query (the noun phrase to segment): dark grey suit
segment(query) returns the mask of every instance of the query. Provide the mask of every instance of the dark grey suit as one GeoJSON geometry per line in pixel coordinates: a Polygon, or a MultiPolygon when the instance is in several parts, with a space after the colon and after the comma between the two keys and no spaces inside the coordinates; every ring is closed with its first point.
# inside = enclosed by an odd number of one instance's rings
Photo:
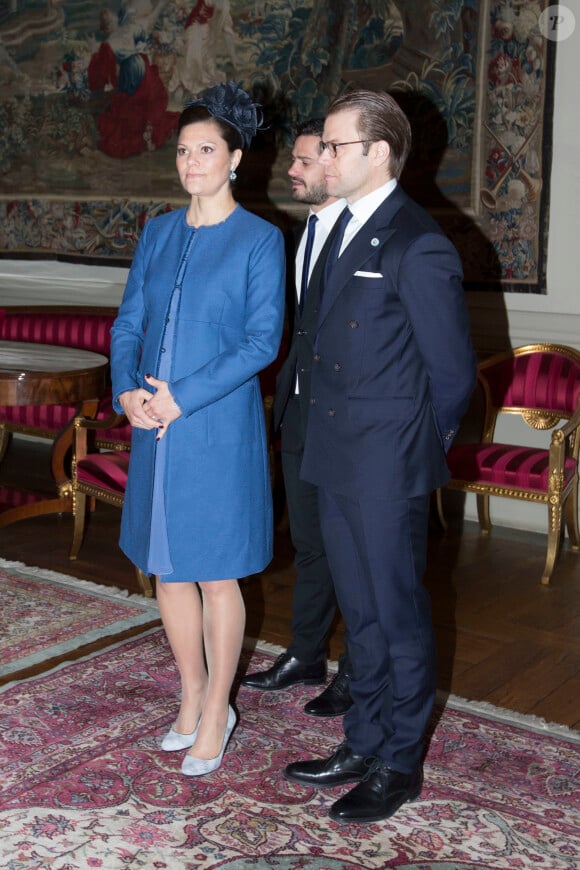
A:
{"type": "Polygon", "coordinates": [[[310,396],[310,379],[313,355],[313,341],[320,303],[320,287],[326,253],[332,238],[331,234],[313,267],[302,312],[299,309],[293,270],[298,245],[306,224],[301,224],[288,240],[287,252],[288,274],[287,289],[289,321],[292,336],[288,356],[277,377],[274,410],[274,426],[281,429],[282,462],[292,541],[296,552],[295,561],[297,573],[294,592],[291,628],[293,638],[287,652],[300,660],[309,663],[324,660],[326,656],[326,641],[336,610],[336,597],[322,539],[319,517],[317,488],[300,478],[310,396]],[[299,395],[295,391],[297,373],[299,380],[299,395]]]}

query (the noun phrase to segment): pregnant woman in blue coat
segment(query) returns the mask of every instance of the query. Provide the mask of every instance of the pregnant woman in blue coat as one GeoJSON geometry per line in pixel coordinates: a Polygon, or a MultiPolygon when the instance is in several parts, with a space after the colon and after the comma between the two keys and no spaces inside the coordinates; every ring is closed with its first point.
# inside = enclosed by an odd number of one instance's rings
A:
{"type": "Polygon", "coordinates": [[[181,678],[181,703],[176,720],[160,745],[167,751],[190,749],[181,763],[184,775],[203,775],[218,768],[236,720],[228,699],[240,654],[246,614],[237,578],[262,570],[272,558],[272,508],[264,417],[258,375],[277,355],[282,329],[284,294],[284,251],[282,235],[276,227],[241,208],[230,190],[239,163],[260,123],[254,102],[234,82],[210,88],[185,108],[179,120],[176,165],[182,186],[191,198],[188,206],[148,221],[141,235],[118,316],[112,330],[111,361],[116,408],[125,412],[133,428],[130,468],[122,520],[120,547],[139,568],[158,577],[157,594],[160,612],[181,678]]]}

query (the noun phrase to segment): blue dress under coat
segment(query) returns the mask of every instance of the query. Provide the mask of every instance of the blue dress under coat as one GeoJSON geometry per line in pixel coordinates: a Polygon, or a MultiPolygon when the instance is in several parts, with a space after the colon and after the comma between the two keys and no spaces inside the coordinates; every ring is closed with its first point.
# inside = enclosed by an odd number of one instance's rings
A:
{"type": "Polygon", "coordinates": [[[115,407],[122,410],[116,398],[124,391],[147,386],[144,375],[170,372],[169,388],[182,413],[159,443],[156,439],[157,430],[133,429],[129,473],[122,518],[120,544],[127,556],[143,571],[150,571],[149,556],[153,516],[159,516],[159,504],[153,505],[156,455],[164,459],[162,514],[166,520],[168,552],[172,571],[161,578],[168,581],[200,581],[241,577],[262,570],[272,558],[273,523],[268,454],[258,373],[276,358],[282,332],[285,270],[283,236],[276,227],[238,206],[223,223],[194,229],[186,224],[186,208],[159,216],[146,224],[139,241],[118,315],[112,328],[111,361],[115,407]],[[168,322],[172,299],[177,315],[168,322]]]}

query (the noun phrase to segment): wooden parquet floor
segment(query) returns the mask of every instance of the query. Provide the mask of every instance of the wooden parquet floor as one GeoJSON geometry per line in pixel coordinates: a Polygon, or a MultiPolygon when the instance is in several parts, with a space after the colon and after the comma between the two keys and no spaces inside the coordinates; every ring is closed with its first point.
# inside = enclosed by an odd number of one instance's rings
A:
{"type": "MultiPolygon", "coordinates": [[[[542,587],[539,581],[545,557],[544,535],[495,527],[489,537],[482,536],[476,523],[454,521],[446,534],[432,528],[426,584],[431,592],[438,650],[438,685],[441,690],[580,729],[580,553],[571,552],[566,542],[549,588],[542,587]]],[[[72,516],[37,517],[0,530],[0,556],[100,583],[138,591],[134,569],[117,547],[120,511],[100,503],[91,518],[78,561],[67,559],[72,536],[72,516]]],[[[247,634],[284,647],[288,644],[294,571],[292,545],[282,519],[276,534],[274,560],[264,573],[241,581],[247,612],[247,634]]],[[[3,481],[25,481],[28,487],[49,489],[46,471],[48,454],[44,444],[14,438],[0,470],[3,481]]],[[[330,657],[337,658],[343,646],[343,624],[337,617],[329,642],[330,657]]]]}

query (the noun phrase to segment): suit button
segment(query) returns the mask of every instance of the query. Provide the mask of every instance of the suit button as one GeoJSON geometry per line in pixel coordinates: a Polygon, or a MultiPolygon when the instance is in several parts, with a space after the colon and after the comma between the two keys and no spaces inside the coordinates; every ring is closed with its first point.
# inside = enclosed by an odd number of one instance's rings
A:
{"type": "Polygon", "coordinates": [[[310,405],[316,405],[316,399],[313,397],[311,397],[309,401],[310,401],[310,405]]]}
{"type": "Polygon", "coordinates": [[[313,357],[314,361],[316,362],[320,362],[321,358],[320,354],[319,353],[315,353],[313,357]]]}
{"type": "Polygon", "coordinates": [[[335,363],[334,366],[334,370],[337,371],[341,371],[342,367],[339,363],[335,363]]]}
{"type": "Polygon", "coordinates": [[[354,320],[351,320],[349,323],[350,328],[353,329],[354,329],[358,328],[359,324],[358,321],[354,320]]]}
{"type": "Polygon", "coordinates": [[[306,334],[306,331],[302,329],[298,329],[297,331],[297,335],[300,336],[302,336],[306,334]]]}
{"type": "Polygon", "coordinates": [[[329,417],[334,417],[335,415],[335,410],[331,408],[327,410],[329,411],[327,412],[329,417]]]}

